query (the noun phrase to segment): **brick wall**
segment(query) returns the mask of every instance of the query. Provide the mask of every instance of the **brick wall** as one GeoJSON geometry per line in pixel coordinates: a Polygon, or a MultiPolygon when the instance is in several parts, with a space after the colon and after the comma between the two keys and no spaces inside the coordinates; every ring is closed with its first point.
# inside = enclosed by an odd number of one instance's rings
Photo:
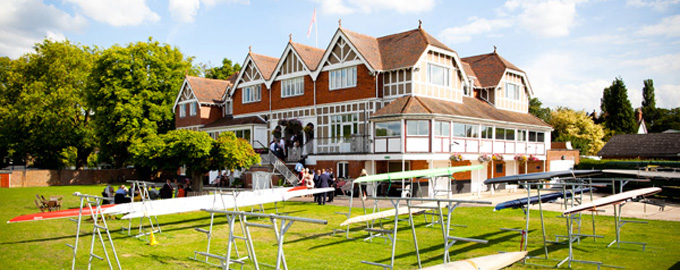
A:
{"type": "Polygon", "coordinates": [[[233,100],[233,115],[245,114],[249,113],[269,111],[269,106],[270,90],[266,88],[266,86],[264,83],[260,85],[261,87],[261,101],[243,104],[242,101],[242,92],[243,88],[241,87],[234,91],[233,100]]]}
{"type": "Polygon", "coordinates": [[[78,185],[93,184],[108,183],[134,179],[139,179],[134,169],[113,169],[109,170],[25,170],[11,171],[11,176],[10,187],[33,187],[48,186],[71,185],[78,185]]]}
{"type": "Polygon", "coordinates": [[[574,165],[578,165],[580,160],[579,157],[579,150],[574,150],[560,149],[556,150],[552,149],[547,151],[547,166],[546,170],[548,171],[550,170],[550,166],[549,165],[551,160],[562,160],[563,155],[564,156],[564,160],[572,160],[574,161],[574,165]]]}
{"type": "Polygon", "coordinates": [[[198,113],[194,116],[190,116],[190,109],[188,104],[181,104],[176,107],[175,112],[175,126],[178,127],[194,126],[199,125],[205,125],[214,122],[222,117],[222,111],[221,107],[213,106],[202,105],[198,113]],[[179,115],[180,106],[186,106],[186,115],[184,118],[180,118],[179,115]]]}
{"type": "Polygon", "coordinates": [[[312,106],[314,103],[314,83],[310,76],[304,76],[304,91],[303,95],[291,97],[281,98],[281,81],[275,81],[272,85],[272,110],[278,110],[291,108],[305,106],[312,106]]]}
{"type": "MultiPolygon", "coordinates": [[[[329,90],[329,72],[325,71],[320,73],[317,79],[317,104],[340,102],[375,97],[376,86],[375,81],[376,77],[370,75],[366,66],[362,64],[357,66],[357,86],[352,88],[348,88],[333,90],[329,90]]],[[[382,89],[382,82],[379,80],[378,89],[382,89]]]]}

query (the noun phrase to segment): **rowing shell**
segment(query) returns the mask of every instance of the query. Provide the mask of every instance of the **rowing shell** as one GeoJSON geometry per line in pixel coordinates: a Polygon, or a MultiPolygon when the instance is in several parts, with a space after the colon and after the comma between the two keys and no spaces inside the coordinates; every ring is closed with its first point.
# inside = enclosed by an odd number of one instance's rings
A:
{"type": "Polygon", "coordinates": [[[527,251],[521,252],[510,252],[484,256],[461,260],[424,268],[421,270],[495,270],[504,268],[522,259],[527,255],[527,251]]]}
{"type": "Polygon", "coordinates": [[[520,182],[531,181],[537,181],[551,179],[557,177],[585,177],[597,175],[601,174],[601,170],[566,170],[564,171],[542,172],[537,173],[523,174],[492,178],[485,180],[484,184],[514,183],[520,182]]]}
{"type": "MultiPolygon", "coordinates": [[[[559,198],[565,197],[569,198],[574,194],[578,194],[582,192],[588,192],[592,189],[588,188],[584,188],[582,189],[576,189],[571,192],[567,190],[565,195],[561,192],[558,192],[546,194],[540,196],[540,202],[544,203],[556,200],[559,198]]],[[[495,206],[494,211],[496,211],[508,208],[512,208],[514,209],[526,206],[527,204],[527,198],[519,198],[521,199],[512,200],[501,203],[495,206]]],[[[539,202],[539,196],[536,195],[529,198],[529,204],[535,204],[539,202]]]]}
{"type": "Polygon", "coordinates": [[[586,203],[580,205],[576,207],[570,208],[564,211],[562,215],[567,215],[576,213],[588,210],[593,210],[599,207],[623,202],[627,200],[636,198],[642,196],[651,195],[659,192],[663,189],[656,187],[651,187],[649,188],[645,188],[633,190],[609,196],[586,203]]]}
{"type": "MultiPolygon", "coordinates": [[[[47,212],[43,212],[25,215],[14,217],[6,223],[11,223],[28,221],[43,220],[55,219],[73,217],[78,216],[81,208],[75,208],[73,209],[68,209],[56,211],[47,212]]],[[[82,215],[92,215],[90,209],[84,206],[83,210],[82,215]]],[[[110,208],[115,206],[113,203],[108,205],[101,205],[102,212],[105,209],[110,208]]],[[[96,212],[96,208],[92,208],[96,212]]]]}

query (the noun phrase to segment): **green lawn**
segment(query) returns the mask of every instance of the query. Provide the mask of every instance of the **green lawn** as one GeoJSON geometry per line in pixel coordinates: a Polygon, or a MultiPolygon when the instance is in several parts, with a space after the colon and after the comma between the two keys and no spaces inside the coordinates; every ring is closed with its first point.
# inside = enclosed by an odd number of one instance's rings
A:
{"type": "MultiPolygon", "coordinates": [[[[52,187],[0,189],[0,248],[0,259],[3,269],[70,269],[72,250],[64,244],[74,244],[76,224],[65,219],[8,224],[4,222],[15,216],[37,212],[33,201],[36,193],[44,195],[64,195],[63,208],[78,207],[78,197],[69,195],[76,191],[86,194],[99,194],[104,186],[60,186],[52,187]]],[[[295,202],[289,202],[279,210],[294,216],[328,220],[328,225],[321,225],[295,222],[285,236],[284,249],[289,269],[380,269],[359,262],[363,260],[389,264],[391,248],[383,239],[376,239],[371,242],[361,240],[367,235],[360,226],[354,226],[349,236],[356,238],[348,240],[341,236],[331,236],[330,232],[345,219],[334,212],[347,210],[341,207],[295,202]]],[[[125,220],[108,220],[112,235],[123,269],[212,269],[216,267],[189,259],[197,251],[204,251],[207,243],[206,235],[195,231],[194,227],[209,228],[210,216],[202,211],[158,217],[164,233],[155,235],[159,245],[149,246],[146,240],[127,236],[119,229],[129,223],[125,220]]],[[[622,239],[626,241],[648,242],[648,247],[644,253],[638,245],[623,245],[619,248],[604,248],[615,237],[613,217],[596,217],[597,234],[603,235],[605,239],[585,239],[573,248],[576,259],[602,262],[631,269],[666,269],[680,266],[680,222],[651,221],[647,224],[628,224],[623,228],[622,239]]],[[[518,251],[521,237],[518,233],[498,230],[502,227],[519,228],[525,223],[521,210],[508,210],[493,212],[491,207],[466,207],[455,209],[453,223],[468,226],[454,228],[453,236],[487,239],[489,244],[458,243],[451,248],[451,256],[455,260],[491,254],[501,251],[518,251]]],[[[427,227],[423,216],[416,216],[415,221],[423,267],[442,263],[443,247],[440,228],[427,227]]],[[[400,222],[395,269],[417,269],[415,252],[409,227],[406,222],[400,222]]],[[[251,228],[257,257],[260,263],[274,265],[276,257],[276,242],[273,232],[267,229],[251,228]]],[[[531,255],[543,255],[543,249],[538,212],[532,211],[529,251],[531,255]]],[[[77,268],[86,270],[91,238],[91,222],[83,225],[77,260],[77,268]]],[[[224,217],[216,218],[216,225],[211,248],[213,253],[226,252],[227,223],[224,217]]],[[[549,238],[565,233],[565,220],[556,217],[557,212],[546,212],[546,230],[549,238]]],[[[568,255],[567,245],[549,245],[550,259],[562,259],[568,255]]],[[[107,268],[105,262],[94,259],[93,269],[107,268]]],[[[588,215],[584,220],[585,233],[590,233],[592,226],[588,215]]],[[[557,261],[533,259],[533,263],[554,265],[557,261]]],[[[593,265],[573,264],[575,269],[595,269],[593,265]]],[[[516,263],[511,269],[540,268],[516,263]]],[[[103,256],[100,245],[95,244],[95,254],[103,256]]],[[[240,252],[245,253],[244,242],[237,242],[240,252]]],[[[253,263],[248,263],[244,269],[254,269],[253,263]]],[[[274,205],[264,205],[270,213],[274,205]]]]}

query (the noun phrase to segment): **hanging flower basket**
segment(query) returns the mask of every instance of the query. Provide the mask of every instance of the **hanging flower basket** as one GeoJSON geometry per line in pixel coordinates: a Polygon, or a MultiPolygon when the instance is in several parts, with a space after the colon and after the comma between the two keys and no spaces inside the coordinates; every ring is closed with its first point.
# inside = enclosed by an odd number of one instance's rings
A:
{"type": "Polygon", "coordinates": [[[539,159],[533,155],[529,155],[528,160],[531,161],[538,161],[539,159]]]}
{"type": "Polygon", "coordinates": [[[487,154],[482,154],[478,157],[478,161],[481,162],[487,162],[491,161],[491,156],[490,156],[487,154]]]}
{"type": "Polygon", "coordinates": [[[492,155],[492,160],[497,161],[503,161],[503,156],[501,154],[497,153],[496,153],[492,155]]]}
{"type": "Polygon", "coordinates": [[[451,155],[449,159],[452,161],[456,161],[456,162],[460,161],[464,160],[463,159],[462,155],[458,153],[455,153],[451,155]]]}
{"type": "Polygon", "coordinates": [[[526,156],[522,154],[519,154],[514,157],[515,160],[521,163],[525,163],[528,159],[527,156],[526,156]]]}

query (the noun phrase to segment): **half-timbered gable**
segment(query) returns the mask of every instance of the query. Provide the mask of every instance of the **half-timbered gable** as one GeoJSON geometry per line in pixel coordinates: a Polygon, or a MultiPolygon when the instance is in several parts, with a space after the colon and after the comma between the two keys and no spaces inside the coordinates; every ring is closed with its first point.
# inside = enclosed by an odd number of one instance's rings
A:
{"type": "Polygon", "coordinates": [[[236,85],[232,90],[230,95],[233,102],[233,111],[234,115],[239,114],[244,114],[269,111],[270,97],[266,82],[271,79],[272,73],[278,61],[277,58],[261,55],[249,52],[243,67],[236,80],[236,85]]]}
{"type": "Polygon", "coordinates": [[[500,109],[525,113],[528,113],[528,105],[532,92],[531,87],[526,77],[526,73],[499,55],[495,50],[493,53],[463,58],[462,60],[468,63],[474,71],[478,78],[481,86],[477,90],[480,98],[487,101],[500,109]]]}
{"type": "Polygon", "coordinates": [[[176,117],[175,119],[177,128],[191,129],[197,130],[204,125],[213,122],[222,117],[222,103],[221,99],[225,91],[231,84],[229,81],[203,78],[190,76],[185,76],[184,82],[173,107],[176,117]]]}
{"type": "Polygon", "coordinates": [[[272,111],[297,107],[314,106],[314,82],[311,76],[312,72],[318,65],[324,51],[316,48],[297,43],[290,41],[286,47],[279,62],[274,70],[274,74],[270,88],[272,92],[272,111]]]}

